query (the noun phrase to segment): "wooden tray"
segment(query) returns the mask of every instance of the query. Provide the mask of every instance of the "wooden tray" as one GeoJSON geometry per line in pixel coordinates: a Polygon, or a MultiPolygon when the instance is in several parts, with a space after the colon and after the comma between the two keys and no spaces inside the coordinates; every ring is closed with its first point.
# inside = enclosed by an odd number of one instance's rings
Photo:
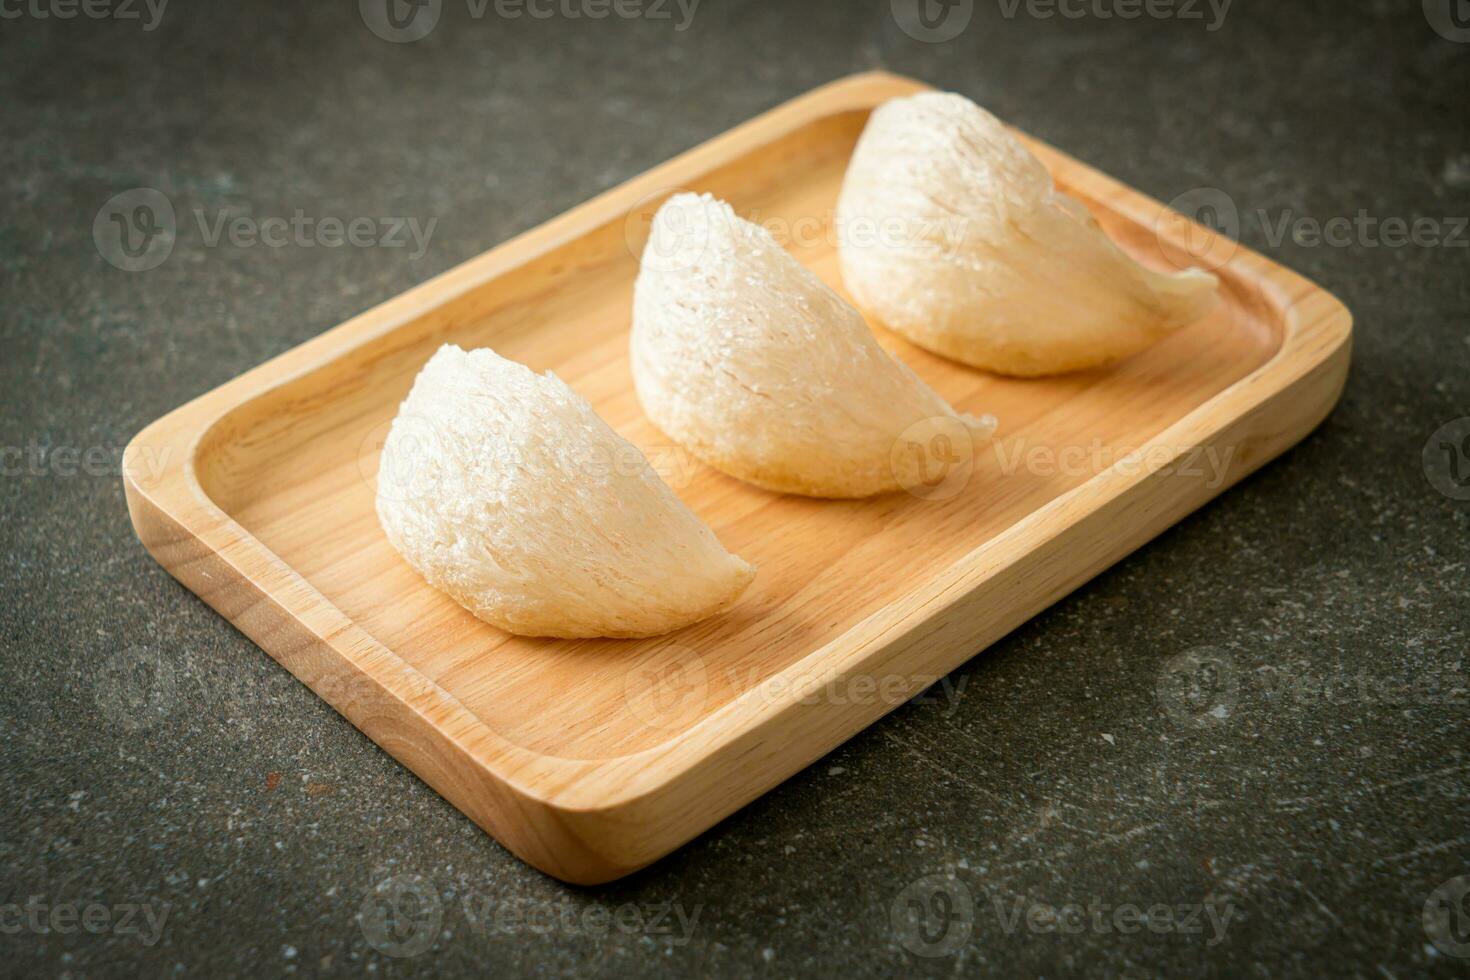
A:
{"type": "MultiPolygon", "coordinates": [[[[124,461],[128,503],[139,536],[158,561],[366,733],[524,860],[557,877],[586,884],[614,879],[656,860],[816,759],[1306,435],[1335,404],[1349,366],[1350,314],[1336,299],[1298,276],[1226,240],[1215,240],[1226,302],[1216,315],[1112,370],[1043,381],[1005,380],[937,359],[879,329],[880,339],[958,408],[999,416],[998,451],[982,450],[958,493],[930,501],[905,494],[858,502],[827,502],[769,494],[692,463],[645,420],[636,404],[625,357],[632,285],[649,215],[672,189],[708,190],[793,240],[793,252],[830,284],[840,285],[829,222],[847,159],[872,106],[926,86],[879,72],[838,81],[782,106],[272,360],[151,424],[129,446],[124,461]],[[538,370],[552,368],[648,457],[729,549],[759,565],[758,579],[732,612],[664,638],[642,641],[517,639],[475,619],[412,572],[383,538],[373,511],[376,460],[388,422],[423,361],[443,342],[491,347],[538,370]]],[[[1204,230],[1059,152],[1031,143],[1063,187],[1083,200],[1122,245],[1151,265],[1192,264],[1186,239],[1204,230]]]]}

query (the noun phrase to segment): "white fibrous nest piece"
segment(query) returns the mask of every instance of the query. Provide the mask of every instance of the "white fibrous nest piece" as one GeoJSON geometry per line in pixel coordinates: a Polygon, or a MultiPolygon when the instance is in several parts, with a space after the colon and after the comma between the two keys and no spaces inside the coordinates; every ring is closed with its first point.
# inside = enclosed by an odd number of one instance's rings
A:
{"type": "Polygon", "coordinates": [[[1016,376],[1037,376],[1096,367],[1129,356],[1207,314],[1217,303],[1218,278],[1197,268],[1167,275],[1145,268],[1123,253],[1107,236],[1081,203],[1056,189],[1048,171],[997,119],[964,97],[947,93],[927,93],[888,102],[873,112],[849,163],[837,209],[843,276],[848,289],[864,312],[925,349],[972,366],[1016,376]]]}
{"type": "Polygon", "coordinates": [[[632,372],[637,394],[648,417],[679,445],[723,472],[768,489],[820,497],[855,498],[908,488],[922,481],[923,459],[903,450],[909,442],[922,446],[934,438],[987,438],[995,420],[959,414],[912,371],[881,348],[859,313],[785,251],[767,230],[737,217],[729,205],[710,196],[684,193],[669,198],[655,216],[635,288],[631,351],[632,372]]]}
{"type": "Polygon", "coordinates": [[[453,597],[477,617],[515,634],[559,637],[637,637],[666,633],[729,608],[751,581],[756,569],[724,549],[712,531],[675,496],[636,448],[616,434],[584,400],[553,374],[540,375],[485,348],[469,352],[446,344],[424,365],[393,423],[380,460],[377,513],[390,543],[429,583],[453,597]]]}

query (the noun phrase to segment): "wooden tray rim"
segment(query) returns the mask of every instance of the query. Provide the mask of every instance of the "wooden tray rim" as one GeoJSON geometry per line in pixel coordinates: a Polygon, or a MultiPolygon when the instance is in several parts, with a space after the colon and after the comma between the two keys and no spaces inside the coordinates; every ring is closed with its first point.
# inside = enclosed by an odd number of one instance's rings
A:
{"type": "MultiPolygon", "coordinates": [[[[1156,471],[1124,472],[1116,465],[1047,503],[945,570],[784,670],[786,696],[749,690],[662,744],[622,757],[582,760],[538,754],[506,740],[447,693],[369,635],[209,498],[195,469],[196,454],[215,426],[247,403],[313,372],[369,341],[385,336],[486,282],[621,217],[648,194],[680,184],[824,117],[931,88],[879,70],[841,79],[787,102],[254,368],[155,421],[136,436],[124,454],[124,480],[134,521],[146,545],[177,577],[223,613],[225,600],[212,586],[219,571],[268,608],[225,614],[369,735],[369,726],[351,710],[369,686],[388,695],[400,720],[407,711],[429,739],[447,739],[443,772],[424,762],[409,766],[524,858],[563,877],[598,881],[617,875],[566,870],[566,863],[539,852],[568,844],[565,839],[524,842],[514,823],[528,806],[564,817],[581,814],[617,819],[712,761],[714,753],[813,706],[799,704],[806,685],[873,671],[901,653],[894,640],[918,633],[991,577],[1046,540],[1150,479],[1156,471]],[[295,645],[313,640],[338,656],[350,679],[305,676],[295,645]],[[186,575],[159,549],[192,539],[219,561],[186,575]],[[270,605],[310,633],[285,639],[249,625],[270,618],[270,605]],[[140,456],[145,446],[158,461],[160,446],[170,450],[160,471],[147,475],[140,456]],[[478,770],[472,786],[449,770],[458,762],[478,770]],[[478,791],[494,796],[484,807],[467,806],[463,797],[478,791]]],[[[1338,300],[1308,281],[1240,245],[1229,262],[1258,283],[1283,316],[1282,345],[1268,361],[1165,429],[1139,451],[1165,468],[1169,462],[1152,448],[1184,449],[1207,444],[1222,429],[1335,359],[1345,374],[1352,316],[1338,300]]],[[[1086,180],[1089,195],[1135,221],[1153,224],[1164,209],[1159,203],[1034,140],[1028,140],[1055,173],[1066,170],[1071,184],[1086,180]]],[[[835,746],[901,702],[873,707],[859,723],[846,714],[835,746]]],[[[786,777],[753,778],[747,801],[786,777]]],[[[692,831],[672,835],[687,839],[713,822],[709,819],[692,831]]],[[[679,842],[649,848],[664,854],[679,842]]]]}

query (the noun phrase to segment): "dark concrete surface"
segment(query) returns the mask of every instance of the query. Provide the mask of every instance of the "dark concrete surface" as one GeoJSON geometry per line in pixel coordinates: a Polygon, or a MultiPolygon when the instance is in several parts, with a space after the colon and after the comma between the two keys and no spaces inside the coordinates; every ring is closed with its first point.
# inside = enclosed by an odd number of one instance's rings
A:
{"type": "Polygon", "coordinates": [[[0,3],[0,401],[0,774],[0,972],[7,975],[478,974],[499,976],[1268,975],[1404,977],[1470,975],[1470,805],[1467,566],[1470,561],[1470,445],[1435,430],[1470,415],[1470,54],[1444,4],[1236,1],[1223,17],[1120,20],[1091,0],[1076,18],[984,0],[956,38],[930,43],[906,35],[887,3],[705,2],[668,18],[472,17],[462,0],[447,0],[433,33],[412,44],[380,41],[351,3],[169,3],[156,23],[141,3],[62,19],[67,0],[0,3]],[[1336,291],[1357,315],[1354,371],[1339,409],[1306,443],[953,674],[949,692],[906,707],[648,871],[598,890],[563,887],[517,861],[158,568],[133,537],[115,467],[120,447],[151,419],[355,314],[781,101],[837,76],[880,65],[964,93],[1029,131],[1164,200],[1199,187],[1220,188],[1238,208],[1242,240],[1336,291]],[[192,215],[292,216],[437,218],[427,248],[208,245],[192,215]],[[175,206],[180,228],[166,262],[138,273],[108,264],[106,201],[133,188],[155,188],[175,206]],[[1358,222],[1345,245],[1319,244],[1302,221],[1429,219],[1419,244],[1397,245],[1358,222]]]}

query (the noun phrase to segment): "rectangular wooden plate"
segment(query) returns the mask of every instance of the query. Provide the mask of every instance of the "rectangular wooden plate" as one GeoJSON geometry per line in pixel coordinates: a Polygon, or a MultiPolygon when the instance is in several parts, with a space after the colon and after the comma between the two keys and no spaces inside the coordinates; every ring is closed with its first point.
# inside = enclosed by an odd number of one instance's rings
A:
{"type": "Polygon", "coordinates": [[[995,447],[979,454],[962,492],[938,501],[903,494],[849,503],[771,495],[693,463],[641,416],[625,361],[632,286],[649,215],[674,188],[710,191],[787,238],[795,255],[840,289],[830,218],[849,154],[873,106],[926,86],[880,72],[840,80],[780,107],[272,360],[155,422],[135,438],[124,457],[127,497],[138,535],[159,562],[377,742],[523,859],[557,877],[586,884],[614,879],[654,861],[807,765],[1303,437],[1335,404],[1348,371],[1351,315],[1336,299],[1302,278],[1194,224],[1065,155],[1030,141],[1062,187],[1085,202],[1122,246],[1150,265],[1189,265],[1205,240],[1224,283],[1220,312],[1114,369],[1041,381],[1006,380],[935,358],[878,329],[879,339],[961,410],[993,413],[1002,421],[995,447]],[[444,341],[485,347],[562,377],[647,456],[728,548],[759,566],[758,579],[732,612],[660,639],[569,641],[512,637],[478,620],[421,580],[386,543],[373,511],[376,458],[388,423],[423,361],[444,341]]]}

